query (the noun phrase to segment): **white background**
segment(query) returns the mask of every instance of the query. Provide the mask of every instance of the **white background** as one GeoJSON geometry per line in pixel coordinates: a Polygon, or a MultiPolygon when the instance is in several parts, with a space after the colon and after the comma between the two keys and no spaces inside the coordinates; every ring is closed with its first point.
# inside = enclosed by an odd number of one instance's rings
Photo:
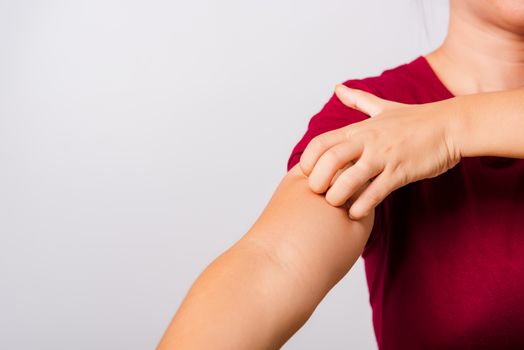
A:
{"type": "MultiPolygon", "coordinates": [[[[12,1],[0,0],[0,349],[153,349],[193,281],[211,260],[234,243],[255,222],[285,172],[288,155],[305,131],[310,117],[320,110],[339,81],[373,75],[428,52],[441,42],[447,26],[447,1],[400,0],[258,1],[253,0],[129,1],[12,1]]],[[[305,326],[285,345],[283,349],[376,349],[362,259],[326,297],[305,326]]]]}

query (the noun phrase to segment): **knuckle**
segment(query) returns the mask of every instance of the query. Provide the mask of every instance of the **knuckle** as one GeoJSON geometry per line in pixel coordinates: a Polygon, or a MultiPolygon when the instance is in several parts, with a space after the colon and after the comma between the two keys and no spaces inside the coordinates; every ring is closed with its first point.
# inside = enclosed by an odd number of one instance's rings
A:
{"type": "Polygon", "coordinates": [[[402,186],[408,183],[408,175],[404,168],[404,167],[399,165],[399,166],[396,167],[395,172],[397,178],[400,185],[402,186]]]}
{"type": "Polygon", "coordinates": [[[316,136],[308,143],[310,144],[310,148],[315,149],[320,149],[326,144],[325,135],[323,134],[321,134],[316,136]]]}
{"type": "Polygon", "coordinates": [[[354,164],[359,166],[358,167],[363,173],[367,174],[373,171],[373,166],[370,161],[369,161],[365,159],[362,159],[356,162],[358,163],[354,164]]]}
{"type": "Polygon", "coordinates": [[[353,125],[351,125],[347,127],[346,126],[345,133],[344,132],[346,139],[351,140],[353,138],[355,130],[355,126],[353,125]]]}
{"type": "Polygon", "coordinates": [[[391,154],[391,153],[394,149],[394,148],[392,144],[387,144],[384,148],[383,152],[385,153],[383,154],[389,154],[387,155],[391,154]]]}
{"type": "Polygon", "coordinates": [[[338,178],[337,182],[339,182],[340,186],[345,189],[348,190],[348,189],[352,189],[354,185],[354,181],[352,176],[348,176],[347,172],[345,172],[338,178]]]}
{"type": "Polygon", "coordinates": [[[336,147],[332,147],[332,148],[325,152],[325,156],[330,163],[334,163],[337,164],[342,160],[343,156],[343,155],[340,149],[336,147]]]}
{"type": "MultiPolygon", "coordinates": [[[[356,138],[362,135],[363,131],[363,129],[359,126],[354,125],[354,126],[351,130],[351,136],[352,138],[356,138]]],[[[359,122],[362,123],[362,122],[363,121],[359,122]]]]}
{"type": "Polygon", "coordinates": [[[369,137],[373,139],[380,139],[382,134],[382,131],[380,129],[376,128],[371,128],[367,131],[369,132],[369,137]]]}
{"type": "Polygon", "coordinates": [[[368,203],[374,205],[380,202],[382,198],[383,194],[381,189],[374,188],[368,195],[367,198],[366,203],[368,203]]]}

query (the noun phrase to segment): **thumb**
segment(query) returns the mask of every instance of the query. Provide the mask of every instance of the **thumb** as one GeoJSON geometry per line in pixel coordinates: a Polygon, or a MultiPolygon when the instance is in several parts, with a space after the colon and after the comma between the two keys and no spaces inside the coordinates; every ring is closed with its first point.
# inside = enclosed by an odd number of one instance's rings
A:
{"type": "Polygon", "coordinates": [[[337,84],[335,88],[335,92],[337,96],[341,101],[345,105],[349,107],[354,108],[372,117],[380,113],[390,104],[394,104],[395,103],[380,98],[372,94],[362,90],[354,89],[348,87],[343,84],[337,84]]]}

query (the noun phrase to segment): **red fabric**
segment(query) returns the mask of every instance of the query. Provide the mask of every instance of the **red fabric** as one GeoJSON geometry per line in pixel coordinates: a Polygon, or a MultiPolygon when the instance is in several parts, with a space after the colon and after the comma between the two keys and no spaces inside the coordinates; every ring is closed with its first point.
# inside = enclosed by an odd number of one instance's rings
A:
{"type": "MultiPolygon", "coordinates": [[[[394,191],[376,208],[375,223],[363,253],[370,302],[373,312],[373,325],[379,349],[524,349],[524,160],[488,156],[463,158],[456,166],[440,176],[411,183],[394,191]]],[[[345,85],[366,90],[386,99],[412,104],[436,101],[453,97],[436,75],[424,57],[421,56],[408,63],[385,71],[378,76],[346,81],[345,85]]],[[[310,140],[321,133],[363,120],[369,116],[344,106],[334,94],[320,112],[311,118],[306,132],[293,149],[287,165],[288,170],[298,162],[301,154],[310,140]]]]}

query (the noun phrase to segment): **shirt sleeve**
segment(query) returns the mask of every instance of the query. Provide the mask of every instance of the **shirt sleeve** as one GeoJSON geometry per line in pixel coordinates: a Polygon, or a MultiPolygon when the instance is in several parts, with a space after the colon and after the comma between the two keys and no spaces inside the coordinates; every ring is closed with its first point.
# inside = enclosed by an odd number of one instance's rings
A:
{"type": "MultiPolygon", "coordinates": [[[[370,118],[366,114],[350,107],[345,106],[334,93],[321,110],[310,119],[306,131],[293,148],[287,162],[287,169],[288,171],[299,162],[301,155],[310,141],[315,137],[323,133],[349,125],[370,118]]],[[[363,256],[367,252],[372,242],[379,233],[376,232],[382,229],[383,213],[383,200],[375,209],[375,219],[372,231],[364,249],[363,256]]],[[[349,80],[343,83],[343,84],[349,87],[366,91],[371,93],[376,94],[370,87],[360,80],[349,80]]]]}
{"type": "MultiPolygon", "coordinates": [[[[321,110],[310,119],[307,129],[301,138],[292,150],[287,163],[287,171],[289,171],[293,166],[299,162],[301,155],[310,141],[315,137],[323,133],[343,127],[363,120],[370,117],[366,114],[355,109],[345,106],[334,93],[321,110]]],[[[373,90],[359,80],[349,80],[343,83],[343,84],[349,87],[367,91],[375,94],[373,90]]]]}

